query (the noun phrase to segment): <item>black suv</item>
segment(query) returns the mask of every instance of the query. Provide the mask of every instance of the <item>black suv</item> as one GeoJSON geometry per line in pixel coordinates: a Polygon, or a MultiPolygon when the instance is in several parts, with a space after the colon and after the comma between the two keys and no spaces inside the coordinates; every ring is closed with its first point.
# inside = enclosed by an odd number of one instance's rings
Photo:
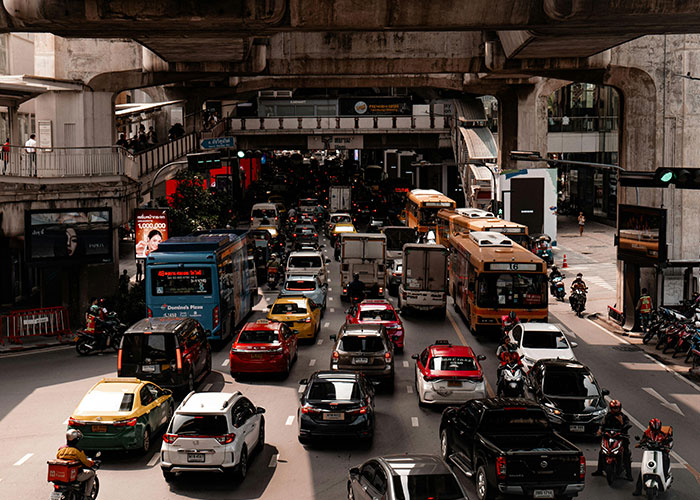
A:
{"type": "Polygon", "coordinates": [[[169,388],[186,394],[194,390],[196,383],[206,378],[211,371],[212,363],[211,348],[205,332],[199,322],[191,318],[162,318],[146,318],[137,322],[125,332],[119,349],[117,373],[121,377],[134,377],[144,380],[151,381],[164,388],[169,388]]]}

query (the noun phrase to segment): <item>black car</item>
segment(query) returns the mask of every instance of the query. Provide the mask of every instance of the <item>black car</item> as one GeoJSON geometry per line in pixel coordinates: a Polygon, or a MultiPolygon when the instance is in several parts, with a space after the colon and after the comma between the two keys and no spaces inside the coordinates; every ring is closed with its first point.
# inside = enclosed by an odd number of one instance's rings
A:
{"type": "Polygon", "coordinates": [[[318,248],[318,230],[312,225],[300,225],[295,226],[292,236],[292,244],[295,249],[300,249],[304,247],[318,248]]]}
{"type": "Polygon", "coordinates": [[[308,444],[315,437],[351,437],[371,443],[374,433],[374,390],[372,386],[361,373],[349,371],[317,371],[310,378],[299,381],[306,387],[300,399],[300,406],[298,412],[299,432],[299,443],[308,444]]]}
{"type": "Polygon", "coordinates": [[[604,398],[610,392],[600,388],[589,368],[577,361],[552,359],[547,359],[536,362],[528,373],[526,381],[530,395],[537,401],[544,410],[551,423],[557,430],[569,434],[595,435],[607,412],[607,405],[604,398]]]}
{"type": "Polygon", "coordinates": [[[137,322],[125,332],[119,348],[117,372],[119,377],[132,377],[153,382],[163,388],[168,388],[186,394],[194,390],[197,382],[202,381],[211,372],[212,362],[211,348],[205,332],[199,322],[191,318],[146,318],[137,322]]]}

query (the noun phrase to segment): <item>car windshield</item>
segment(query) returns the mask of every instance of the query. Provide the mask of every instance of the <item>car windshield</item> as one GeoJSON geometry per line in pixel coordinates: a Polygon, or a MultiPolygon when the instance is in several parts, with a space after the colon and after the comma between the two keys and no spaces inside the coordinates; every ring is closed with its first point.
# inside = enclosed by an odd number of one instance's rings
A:
{"type": "Polygon", "coordinates": [[[323,401],[332,401],[345,400],[343,401],[359,400],[361,397],[360,385],[356,382],[351,380],[337,380],[333,381],[329,380],[316,380],[311,383],[307,398],[308,400],[323,401]]]}
{"type": "Polygon", "coordinates": [[[354,226],[350,225],[336,225],[333,232],[338,233],[349,232],[353,232],[355,231],[354,226]]]}
{"type": "Polygon", "coordinates": [[[404,244],[409,243],[415,243],[417,239],[415,228],[388,228],[383,231],[387,239],[387,250],[392,251],[402,251],[404,244]]]}
{"type": "Polygon", "coordinates": [[[274,219],[276,216],[276,211],[273,209],[254,209],[252,213],[252,217],[257,218],[264,218],[266,217],[270,219],[274,219]]]}
{"type": "Polygon", "coordinates": [[[359,319],[362,321],[395,321],[397,320],[395,312],[391,309],[385,308],[366,308],[362,307],[360,310],[359,319]]]}
{"type": "Polygon", "coordinates": [[[164,334],[153,333],[149,334],[130,334],[124,335],[121,346],[123,363],[137,363],[159,361],[169,361],[175,358],[175,339],[173,334],[164,334]]]}
{"type": "Polygon", "coordinates": [[[271,314],[305,314],[308,312],[306,306],[302,304],[296,303],[275,303],[272,309],[271,314]]]}
{"type": "Polygon", "coordinates": [[[285,284],[285,289],[295,291],[312,291],[316,289],[316,285],[315,281],[311,280],[288,280],[285,284]]]}
{"type": "Polygon", "coordinates": [[[525,308],[532,308],[543,307],[547,302],[546,276],[541,274],[526,274],[516,273],[490,274],[486,273],[479,276],[478,303],[479,307],[498,308],[508,308],[512,307],[525,308]]]}
{"type": "Polygon", "coordinates": [[[525,331],[523,334],[522,347],[536,349],[567,349],[569,346],[562,332],[550,331],[525,331]]]}
{"type": "Polygon", "coordinates": [[[474,371],[478,369],[474,358],[463,356],[434,356],[430,359],[429,368],[436,371],[474,371]]]}
{"type": "Polygon", "coordinates": [[[404,493],[403,497],[407,500],[455,500],[465,498],[455,478],[452,474],[411,474],[403,476],[394,476],[394,488],[399,491],[399,482],[404,493]]]}
{"type": "Polygon", "coordinates": [[[356,336],[353,335],[349,336],[345,336],[341,339],[340,346],[340,350],[347,352],[381,352],[385,350],[384,344],[381,338],[374,336],[356,336]]]}
{"type": "Polygon", "coordinates": [[[128,413],[132,411],[134,400],[134,393],[129,393],[105,391],[101,391],[98,389],[90,392],[85,396],[78,406],[77,411],[83,413],[120,412],[128,413]]]}
{"type": "Polygon", "coordinates": [[[292,268],[318,268],[322,267],[322,261],[320,256],[292,256],[289,260],[287,267],[292,268]]]}
{"type": "Polygon", "coordinates": [[[332,216],[331,218],[331,222],[334,223],[352,223],[352,219],[351,216],[347,215],[341,215],[339,216],[332,216]]]}
{"type": "Polygon", "coordinates": [[[228,433],[228,427],[226,417],[222,415],[188,415],[176,413],[172,418],[171,433],[181,435],[212,436],[220,436],[228,433]]]}
{"type": "Polygon", "coordinates": [[[545,396],[558,397],[571,397],[582,398],[599,397],[599,392],[592,375],[587,370],[581,369],[556,369],[548,368],[545,372],[543,384],[543,392],[545,396]]]}
{"type": "Polygon", "coordinates": [[[239,343],[266,343],[266,344],[279,342],[279,336],[276,331],[266,330],[245,330],[241,332],[237,341],[239,343]]]}

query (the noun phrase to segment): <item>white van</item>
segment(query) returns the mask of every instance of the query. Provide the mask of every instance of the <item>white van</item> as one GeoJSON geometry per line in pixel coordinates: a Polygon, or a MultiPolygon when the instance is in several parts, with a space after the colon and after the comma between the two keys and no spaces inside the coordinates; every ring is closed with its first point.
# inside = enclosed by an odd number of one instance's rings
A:
{"type": "Polygon", "coordinates": [[[251,229],[261,226],[264,219],[268,219],[270,225],[276,226],[279,230],[280,225],[279,210],[275,203],[258,203],[253,205],[251,212],[251,221],[250,225],[251,229]]]}
{"type": "Polygon", "coordinates": [[[290,252],[286,267],[286,272],[287,276],[292,275],[315,275],[319,277],[321,284],[326,284],[328,275],[326,264],[331,260],[325,258],[321,252],[309,251],[290,252]]]}

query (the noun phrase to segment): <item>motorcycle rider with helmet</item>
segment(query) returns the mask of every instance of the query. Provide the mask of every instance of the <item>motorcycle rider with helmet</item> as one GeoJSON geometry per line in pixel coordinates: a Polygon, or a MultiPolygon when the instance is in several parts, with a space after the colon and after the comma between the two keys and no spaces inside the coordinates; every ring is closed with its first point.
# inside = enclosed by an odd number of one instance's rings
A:
{"type": "Polygon", "coordinates": [[[520,322],[520,321],[515,312],[511,310],[507,316],[502,316],[502,324],[503,334],[506,335],[512,330],[514,326],[520,322]]]}
{"type": "MultiPolygon", "coordinates": [[[[647,443],[653,442],[664,446],[663,454],[663,465],[665,474],[668,475],[670,468],[670,450],[673,444],[673,432],[670,426],[663,427],[660,419],[656,418],[652,418],[649,422],[648,426],[636,447],[641,447],[647,443]]],[[[642,488],[641,470],[632,496],[641,496],[642,488]]]]}
{"type": "MultiPolygon", "coordinates": [[[[631,425],[628,417],[622,413],[622,403],[618,400],[611,400],[609,404],[609,411],[601,424],[598,434],[600,436],[605,429],[616,430],[623,434],[627,433],[631,425]]],[[[625,479],[629,481],[633,481],[631,470],[631,454],[629,446],[629,437],[622,437],[623,455],[623,462],[625,470],[625,479]]],[[[597,469],[591,474],[594,476],[603,476],[604,457],[601,449],[599,453],[597,469]]]]}
{"type": "Polygon", "coordinates": [[[347,294],[353,304],[361,302],[364,298],[365,292],[365,285],[360,279],[359,273],[353,273],[353,280],[347,287],[347,294]]]}
{"type": "Polygon", "coordinates": [[[497,393],[500,394],[503,381],[503,372],[509,364],[515,364],[522,369],[523,369],[522,359],[517,351],[517,345],[511,342],[508,336],[504,336],[503,340],[497,351],[497,356],[500,363],[497,369],[497,393]]]}
{"type": "Polygon", "coordinates": [[[80,462],[84,467],[77,477],[77,482],[85,483],[83,492],[86,498],[92,498],[96,472],[91,468],[95,466],[95,461],[87,457],[84,451],[78,448],[78,443],[83,437],[82,432],[76,429],[69,429],[66,433],[66,444],[58,449],[56,456],[57,459],[80,462]]]}
{"type": "Polygon", "coordinates": [[[105,350],[105,332],[104,332],[106,324],[107,310],[104,306],[104,299],[94,298],[86,314],[86,326],[85,331],[94,335],[96,346],[96,350],[105,350]]]}
{"type": "Polygon", "coordinates": [[[271,275],[276,274],[279,276],[280,267],[281,265],[281,261],[277,253],[272,253],[267,263],[267,272],[268,280],[271,275]]]}
{"type": "Polygon", "coordinates": [[[578,273],[576,279],[572,282],[571,286],[571,290],[582,290],[583,292],[587,292],[588,290],[587,286],[583,279],[582,280],[583,275],[582,273],[578,273]]]}
{"type": "Polygon", "coordinates": [[[558,277],[563,278],[563,274],[560,271],[556,265],[553,265],[549,276],[549,281],[551,282],[554,278],[558,277]]]}

